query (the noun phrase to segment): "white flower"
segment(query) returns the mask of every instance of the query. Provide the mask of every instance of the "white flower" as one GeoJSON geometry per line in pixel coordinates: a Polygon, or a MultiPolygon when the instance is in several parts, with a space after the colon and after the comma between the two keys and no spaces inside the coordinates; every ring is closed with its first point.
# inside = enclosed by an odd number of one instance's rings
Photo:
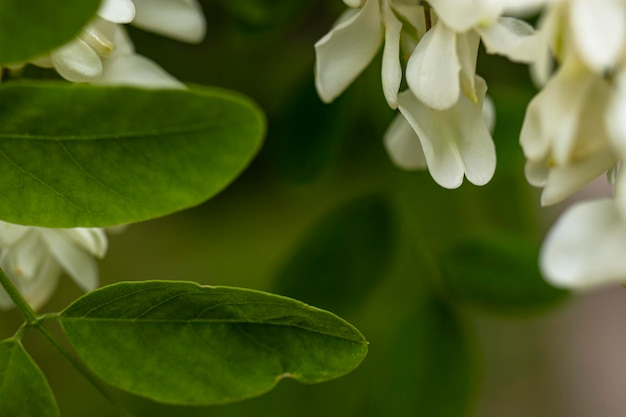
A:
{"type": "Polygon", "coordinates": [[[558,203],[611,168],[620,158],[611,146],[607,131],[606,116],[612,99],[611,86],[608,81],[592,72],[575,57],[571,56],[563,64],[555,75],[544,88],[529,104],[520,136],[520,142],[527,160],[526,173],[528,181],[533,185],[543,187],[542,204],[547,205],[558,203]]]}
{"type": "MultiPolygon", "coordinates": [[[[101,258],[105,255],[107,248],[107,238],[102,229],[92,228],[54,229],[17,225],[0,221],[0,266],[5,272],[32,307],[36,309],[42,306],[49,298],[56,287],[60,276],[64,270],[83,291],[92,291],[98,286],[98,271],[94,256],[101,258]]],[[[13,303],[5,291],[0,288],[0,308],[7,309],[13,307],[13,303]]]]}
{"type": "Polygon", "coordinates": [[[78,82],[131,84],[147,87],[180,87],[181,85],[153,62],[135,54],[131,41],[123,33],[121,24],[132,23],[147,30],[166,35],[178,40],[190,42],[198,42],[205,36],[205,22],[200,7],[195,0],[112,0],[104,0],[96,17],[82,32],[77,38],[46,56],[34,60],[33,64],[45,67],[54,67],[61,76],[69,81],[78,82]]]}
{"type": "Polygon", "coordinates": [[[406,4],[399,0],[376,0],[354,1],[345,1],[350,6],[359,8],[347,10],[338,20],[331,31],[323,37],[315,44],[316,56],[316,85],[320,98],[326,102],[331,102],[349,86],[371,62],[384,40],[382,72],[382,82],[385,97],[390,107],[397,108],[397,97],[402,78],[402,68],[400,58],[401,42],[412,48],[425,31],[425,26],[422,6],[406,4]]]}
{"type": "Polygon", "coordinates": [[[399,95],[399,108],[401,112],[385,134],[385,145],[392,159],[396,164],[407,169],[419,169],[427,166],[432,177],[440,185],[446,188],[457,188],[462,184],[464,176],[475,185],[484,185],[493,177],[496,164],[495,149],[488,126],[493,124],[493,114],[489,103],[483,113],[483,102],[487,88],[483,78],[476,77],[477,104],[462,94],[453,106],[445,110],[435,110],[421,102],[408,90],[399,95]]]}
{"type": "Polygon", "coordinates": [[[613,199],[603,199],[594,201],[580,203],[570,208],[561,216],[544,241],[540,256],[540,267],[547,281],[556,286],[573,289],[585,289],[616,282],[626,282],[626,264],[623,257],[626,252],[626,218],[613,199]]]}
{"type": "Polygon", "coordinates": [[[444,110],[454,105],[457,101],[461,90],[470,100],[477,101],[477,95],[474,80],[478,48],[481,38],[488,53],[501,54],[516,62],[534,62],[538,60],[539,45],[543,40],[530,25],[520,20],[501,16],[505,11],[508,2],[500,0],[436,0],[429,2],[436,14],[437,22],[422,38],[411,55],[406,70],[407,83],[415,96],[422,102],[435,109],[444,110]]]}

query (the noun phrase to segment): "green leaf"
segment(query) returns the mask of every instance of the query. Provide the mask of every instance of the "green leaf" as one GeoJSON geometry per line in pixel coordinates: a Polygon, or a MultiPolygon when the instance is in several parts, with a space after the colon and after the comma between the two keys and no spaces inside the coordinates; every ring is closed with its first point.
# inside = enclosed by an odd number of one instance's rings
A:
{"type": "Polygon", "coordinates": [[[445,303],[435,297],[428,297],[421,300],[415,300],[416,309],[407,319],[401,322],[389,347],[385,349],[385,361],[369,397],[366,416],[395,416],[462,417],[468,415],[468,410],[472,402],[476,368],[472,367],[473,350],[463,325],[456,313],[445,303]]]}
{"type": "Polygon", "coordinates": [[[287,298],[251,290],[223,287],[206,287],[186,282],[146,281],[111,285],[84,296],[68,307],[60,316],[61,323],[77,353],[94,372],[107,382],[124,390],[165,403],[193,405],[208,405],[240,400],[266,393],[282,378],[289,377],[305,383],[316,383],[339,377],[353,370],[363,359],[367,351],[367,342],[356,329],[335,315],[287,298]]]}
{"type": "Polygon", "coordinates": [[[202,203],[228,185],[249,163],[261,145],[264,128],[263,115],[250,100],[235,93],[217,89],[195,87],[191,90],[149,90],[120,87],[107,88],[63,83],[26,84],[8,83],[0,88],[0,217],[9,222],[49,227],[104,226],[140,221],[164,215],[202,203]]]}
{"type": "Polygon", "coordinates": [[[458,298],[473,306],[498,313],[523,313],[547,308],[565,299],[570,293],[550,286],[543,279],[537,267],[537,248],[516,237],[493,237],[481,236],[467,239],[457,244],[442,257],[441,262],[445,284],[448,290],[458,298]]]}
{"type": "Polygon", "coordinates": [[[0,342],[0,416],[5,417],[59,417],[60,413],[54,396],[44,375],[18,341],[9,339],[0,342]]]}
{"type": "Polygon", "coordinates": [[[44,54],[68,42],[78,35],[81,30],[94,16],[100,4],[100,0],[63,0],[62,2],[46,0],[2,0],[0,4],[0,65],[20,63],[44,54]]]}
{"type": "Polygon", "coordinates": [[[388,206],[382,198],[377,196],[369,196],[349,203],[324,218],[311,228],[311,232],[298,247],[292,257],[278,275],[275,291],[343,314],[363,301],[384,277],[394,251],[394,235],[392,215],[388,206]]]}

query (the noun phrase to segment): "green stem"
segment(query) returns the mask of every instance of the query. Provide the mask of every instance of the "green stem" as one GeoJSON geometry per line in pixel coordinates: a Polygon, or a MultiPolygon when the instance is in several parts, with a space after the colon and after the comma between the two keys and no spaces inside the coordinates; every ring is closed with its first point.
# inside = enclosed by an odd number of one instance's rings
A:
{"type": "Polygon", "coordinates": [[[30,305],[29,305],[10,279],[2,269],[0,269],[0,283],[24,317],[29,325],[35,325],[38,321],[37,315],[30,305]]]}
{"type": "Polygon", "coordinates": [[[94,377],[89,370],[61,345],[43,325],[43,324],[37,321],[34,325],[42,334],[55,348],[58,352],[78,370],[80,374],[88,380],[97,390],[103,396],[116,408],[123,414],[130,417],[134,417],[134,415],[115,400],[108,392],[101,382],[94,377]]]}
{"type": "Polygon", "coordinates": [[[52,344],[59,353],[63,356],[113,405],[121,412],[125,415],[133,417],[131,413],[117,402],[106,390],[102,385],[86,368],[83,364],[74,358],[52,335],[43,325],[40,321],[45,320],[58,319],[58,314],[50,314],[39,317],[32,308],[26,301],[14,284],[2,269],[0,269],[0,283],[25,318],[27,323],[26,325],[21,327],[16,334],[16,337],[21,338],[26,327],[34,327],[41,332],[44,337],[52,344]]]}

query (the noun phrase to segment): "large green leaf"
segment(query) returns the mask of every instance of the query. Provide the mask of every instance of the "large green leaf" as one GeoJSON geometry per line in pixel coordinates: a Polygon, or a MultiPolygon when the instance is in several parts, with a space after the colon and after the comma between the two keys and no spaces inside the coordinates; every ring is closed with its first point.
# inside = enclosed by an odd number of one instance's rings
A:
{"type": "Polygon", "coordinates": [[[8,83],[0,88],[0,215],[0,219],[16,223],[52,227],[105,226],[144,220],[168,214],[201,203],[223,189],[245,168],[260,147],[264,130],[264,121],[261,113],[251,101],[237,94],[222,90],[197,87],[190,90],[149,90],[118,87],[108,88],[58,83],[32,84],[8,83]]]}
{"type": "Polygon", "coordinates": [[[499,313],[519,313],[530,312],[548,307],[565,299],[569,292],[552,287],[543,280],[537,265],[537,248],[516,237],[497,236],[476,236],[457,243],[441,258],[444,282],[448,291],[459,299],[473,306],[499,313]]]}
{"type": "Polygon", "coordinates": [[[197,405],[207,405],[239,400],[261,394],[269,390],[282,378],[289,377],[305,383],[317,383],[338,377],[351,371],[362,361],[367,351],[367,343],[361,334],[351,325],[334,315],[291,299],[251,290],[223,287],[208,287],[186,282],[146,281],[111,285],[82,297],[61,313],[60,319],[71,343],[79,355],[95,373],[108,382],[122,389],[166,403],[197,405]]]}
{"type": "Polygon", "coordinates": [[[59,417],[60,413],[53,394],[44,375],[18,341],[12,340],[0,341],[0,416],[5,417],[59,417]]]}
{"type": "Polygon", "coordinates": [[[80,31],[95,14],[100,4],[100,0],[65,0],[61,2],[48,0],[2,0],[0,4],[0,65],[24,62],[43,54],[69,41],[77,35],[80,31]]]}
{"type": "Polygon", "coordinates": [[[383,280],[394,251],[394,232],[392,215],[386,201],[378,196],[368,196],[351,202],[328,215],[311,228],[310,234],[304,239],[278,276],[275,291],[343,314],[351,308],[356,306],[369,296],[374,287],[383,280]]]}

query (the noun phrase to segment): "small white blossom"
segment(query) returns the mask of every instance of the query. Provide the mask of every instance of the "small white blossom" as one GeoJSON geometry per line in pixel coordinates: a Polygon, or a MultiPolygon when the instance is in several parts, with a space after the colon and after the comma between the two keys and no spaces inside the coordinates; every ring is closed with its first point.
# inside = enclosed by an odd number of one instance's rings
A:
{"type": "Polygon", "coordinates": [[[610,169],[618,161],[619,157],[610,145],[605,116],[611,100],[611,86],[606,80],[590,71],[573,56],[565,62],[544,88],[529,104],[520,136],[520,142],[527,160],[526,171],[527,178],[532,185],[543,187],[542,204],[547,205],[558,203],[610,169]]]}
{"type": "Polygon", "coordinates": [[[198,42],[203,38],[206,30],[204,18],[199,5],[195,0],[104,0],[98,12],[98,16],[85,28],[77,38],[46,56],[34,60],[33,64],[44,67],[54,67],[61,76],[69,81],[111,84],[115,83],[136,85],[146,87],[167,87],[180,88],[181,84],[150,60],[135,53],[132,43],[128,37],[123,34],[124,30],[122,24],[131,23],[147,30],[166,35],[178,40],[189,42],[198,42]]]}
{"type": "Polygon", "coordinates": [[[493,177],[496,164],[495,148],[490,133],[490,125],[493,125],[493,112],[488,101],[484,112],[483,103],[487,88],[483,79],[477,76],[475,81],[477,96],[477,104],[461,94],[456,104],[445,110],[435,110],[421,102],[408,90],[399,95],[399,107],[401,114],[394,121],[385,135],[385,144],[390,156],[398,165],[407,169],[420,169],[426,166],[434,180],[440,185],[446,188],[457,188],[462,184],[464,176],[475,185],[484,185],[493,177]],[[412,129],[407,128],[408,123],[412,129]]]}
{"type": "Polygon", "coordinates": [[[543,40],[530,25],[518,19],[501,16],[506,10],[507,2],[500,0],[436,0],[430,2],[436,18],[434,26],[427,32],[417,45],[410,58],[406,70],[407,82],[413,93],[420,101],[435,109],[444,110],[454,105],[462,91],[470,100],[477,101],[477,95],[474,80],[479,43],[481,38],[488,53],[503,55],[516,62],[534,62],[538,60],[537,54],[542,50],[538,47],[543,40]]]}
{"type": "Polygon", "coordinates": [[[357,1],[346,2],[351,8],[342,14],[330,32],[315,44],[316,56],[316,85],[320,98],[326,102],[331,102],[349,86],[370,63],[384,42],[382,70],[381,74],[384,94],[389,106],[393,108],[397,108],[397,97],[402,78],[402,69],[400,55],[402,43],[411,49],[425,31],[425,26],[422,6],[406,3],[401,0],[366,0],[361,2],[357,1]]]}
{"type": "MultiPolygon", "coordinates": [[[[93,257],[103,258],[107,249],[107,238],[102,229],[92,228],[54,229],[18,225],[0,221],[0,266],[5,272],[32,307],[36,309],[42,306],[50,297],[57,285],[60,276],[64,270],[83,291],[93,291],[98,286],[98,271],[96,262],[93,257]]],[[[5,291],[0,288],[0,308],[7,309],[13,307],[13,303],[5,291]]]]}

